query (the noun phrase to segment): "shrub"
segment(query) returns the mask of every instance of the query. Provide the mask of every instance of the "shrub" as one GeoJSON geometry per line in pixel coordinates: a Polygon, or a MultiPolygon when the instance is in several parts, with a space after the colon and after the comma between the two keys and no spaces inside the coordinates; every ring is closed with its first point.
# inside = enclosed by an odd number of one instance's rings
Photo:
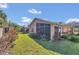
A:
{"type": "Polygon", "coordinates": [[[63,35],[60,37],[66,40],[69,40],[73,42],[79,42],[79,36],[73,35],[63,35]]]}
{"type": "Polygon", "coordinates": [[[70,40],[70,39],[72,35],[62,35],[61,38],[68,40],[70,40]]]}
{"type": "Polygon", "coordinates": [[[32,32],[28,34],[31,38],[36,39],[42,39],[42,36],[39,35],[35,33],[32,32]]]}
{"type": "Polygon", "coordinates": [[[79,36],[79,32],[78,34],[75,35],[79,36]]]}
{"type": "Polygon", "coordinates": [[[70,41],[77,42],[79,42],[79,37],[77,36],[72,36],[70,39],[70,41]]]}
{"type": "Polygon", "coordinates": [[[67,35],[62,35],[61,38],[66,39],[67,39],[67,35]]]}

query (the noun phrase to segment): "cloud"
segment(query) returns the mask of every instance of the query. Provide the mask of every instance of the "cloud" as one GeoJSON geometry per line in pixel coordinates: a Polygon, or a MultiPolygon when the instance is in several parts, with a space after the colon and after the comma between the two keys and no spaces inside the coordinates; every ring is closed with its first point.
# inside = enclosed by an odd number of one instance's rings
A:
{"type": "Polygon", "coordinates": [[[7,3],[0,3],[0,8],[7,8],[8,7],[7,3]]]}
{"type": "Polygon", "coordinates": [[[67,20],[66,23],[77,22],[79,22],[79,19],[77,18],[71,18],[67,20]]]}
{"type": "Polygon", "coordinates": [[[27,27],[27,24],[25,23],[20,22],[19,24],[18,22],[18,25],[27,27]]]}
{"type": "Polygon", "coordinates": [[[27,23],[31,22],[31,18],[25,17],[21,17],[22,22],[27,22],[27,23]]]}
{"type": "Polygon", "coordinates": [[[32,14],[42,14],[42,11],[34,9],[29,9],[28,12],[32,14]]]}
{"type": "Polygon", "coordinates": [[[26,26],[29,25],[31,23],[32,19],[27,17],[21,17],[21,22],[17,24],[19,25],[28,27],[26,26]]]}

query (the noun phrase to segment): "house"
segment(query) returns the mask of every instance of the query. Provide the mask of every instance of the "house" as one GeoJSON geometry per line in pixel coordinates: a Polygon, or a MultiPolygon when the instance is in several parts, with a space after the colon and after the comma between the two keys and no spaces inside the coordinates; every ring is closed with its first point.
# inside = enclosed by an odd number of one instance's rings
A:
{"type": "Polygon", "coordinates": [[[69,34],[73,33],[73,27],[68,25],[56,23],[54,22],[50,22],[39,18],[35,18],[31,23],[29,26],[29,32],[33,32],[38,34],[42,36],[46,39],[48,40],[52,40],[57,39],[58,40],[59,39],[61,35],[65,34],[69,34]]]}
{"type": "Polygon", "coordinates": [[[76,34],[78,34],[79,32],[79,28],[74,27],[73,29],[73,33],[76,34]]]}
{"type": "Polygon", "coordinates": [[[27,27],[23,27],[18,31],[24,33],[28,33],[28,28],[27,27]]]}

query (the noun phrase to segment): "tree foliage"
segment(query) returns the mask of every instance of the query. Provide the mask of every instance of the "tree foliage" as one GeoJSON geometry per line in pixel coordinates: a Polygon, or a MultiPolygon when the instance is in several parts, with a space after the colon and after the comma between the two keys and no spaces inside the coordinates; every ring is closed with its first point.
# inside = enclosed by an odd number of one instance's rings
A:
{"type": "Polygon", "coordinates": [[[0,10],[0,27],[7,27],[8,25],[7,18],[7,16],[4,11],[3,13],[3,10],[0,10]]]}

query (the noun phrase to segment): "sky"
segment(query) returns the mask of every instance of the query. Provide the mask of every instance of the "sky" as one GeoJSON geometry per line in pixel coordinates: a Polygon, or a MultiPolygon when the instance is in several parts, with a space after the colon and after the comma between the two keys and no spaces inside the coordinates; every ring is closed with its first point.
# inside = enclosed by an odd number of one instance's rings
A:
{"type": "Polygon", "coordinates": [[[71,4],[66,3],[60,4],[62,3],[34,3],[36,4],[32,3],[7,3],[9,4],[5,3],[0,3],[0,9],[2,9],[7,15],[7,19],[11,21],[12,22],[16,23],[20,25],[25,25],[26,27],[28,23],[29,24],[35,17],[44,19],[49,21],[56,22],[60,22],[69,23],[67,22],[75,21],[79,22],[79,4],[77,3],[73,3],[75,4],[71,3],[71,4]]]}

